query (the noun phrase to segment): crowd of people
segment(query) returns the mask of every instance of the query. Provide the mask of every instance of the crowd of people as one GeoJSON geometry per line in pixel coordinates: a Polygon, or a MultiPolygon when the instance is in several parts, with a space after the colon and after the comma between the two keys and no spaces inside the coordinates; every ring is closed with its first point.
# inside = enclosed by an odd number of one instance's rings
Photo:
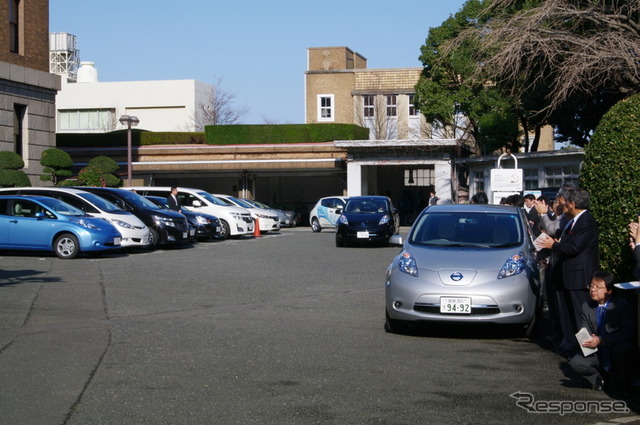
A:
{"type": "MultiPolygon", "coordinates": [[[[567,358],[570,365],[576,373],[585,378],[594,390],[605,390],[625,396],[638,382],[637,316],[635,303],[627,297],[619,295],[614,288],[614,276],[610,273],[599,269],[598,223],[589,211],[590,198],[589,193],[570,184],[564,184],[553,201],[541,195],[538,199],[533,195],[514,195],[504,200],[505,204],[520,206],[524,209],[539,248],[538,256],[543,272],[544,294],[552,324],[552,332],[547,337],[555,351],[567,358]],[[578,339],[581,330],[585,337],[578,339]]],[[[640,221],[629,224],[630,241],[638,265],[634,274],[640,278],[640,221]]]]}

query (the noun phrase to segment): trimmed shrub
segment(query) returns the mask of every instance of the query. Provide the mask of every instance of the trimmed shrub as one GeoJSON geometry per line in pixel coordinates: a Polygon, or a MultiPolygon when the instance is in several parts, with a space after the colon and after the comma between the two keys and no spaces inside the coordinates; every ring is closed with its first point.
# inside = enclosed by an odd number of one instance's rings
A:
{"type": "Polygon", "coordinates": [[[289,125],[226,125],[206,126],[205,131],[207,143],[217,145],[262,144],[309,143],[329,142],[336,140],[369,140],[369,129],[351,124],[291,124],[289,125]]]}
{"type": "Polygon", "coordinates": [[[40,181],[52,181],[56,186],[60,180],[71,176],[72,172],[71,170],[74,164],[70,155],[64,151],[56,148],[45,149],[42,155],[40,163],[43,167],[43,173],[40,177],[40,181]]]}
{"type": "Polygon", "coordinates": [[[23,160],[20,155],[15,152],[9,151],[0,151],[0,169],[11,170],[18,170],[23,169],[25,165],[23,160]]]}
{"type": "Polygon", "coordinates": [[[599,223],[600,265],[602,269],[612,272],[619,280],[624,281],[631,279],[634,265],[629,246],[628,223],[639,220],[637,214],[640,210],[640,95],[634,95],[618,103],[605,114],[585,149],[585,158],[580,180],[581,187],[589,191],[591,198],[591,205],[589,209],[599,223]]]}

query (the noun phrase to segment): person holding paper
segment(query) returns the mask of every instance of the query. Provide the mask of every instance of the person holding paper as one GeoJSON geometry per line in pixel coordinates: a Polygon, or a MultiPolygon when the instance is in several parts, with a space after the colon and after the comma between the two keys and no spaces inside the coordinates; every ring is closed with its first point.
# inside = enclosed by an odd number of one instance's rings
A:
{"type": "Polygon", "coordinates": [[[597,271],[593,275],[589,289],[591,300],[583,305],[581,327],[586,329],[591,336],[582,342],[580,346],[598,351],[586,356],[581,352],[569,359],[569,363],[575,372],[587,379],[594,390],[602,390],[606,381],[607,389],[624,391],[629,387],[635,376],[636,332],[637,323],[634,310],[626,299],[613,295],[614,279],[611,273],[604,271],[597,271]]]}

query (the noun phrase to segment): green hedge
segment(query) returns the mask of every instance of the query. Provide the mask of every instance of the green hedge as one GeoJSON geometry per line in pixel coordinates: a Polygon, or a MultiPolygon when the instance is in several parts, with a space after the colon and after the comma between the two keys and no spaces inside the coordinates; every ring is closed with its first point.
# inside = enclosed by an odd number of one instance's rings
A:
{"type": "Polygon", "coordinates": [[[638,221],[638,211],[640,211],[640,139],[640,95],[633,95],[615,105],[603,116],[590,141],[585,147],[585,158],[579,184],[590,193],[591,199],[590,211],[598,221],[600,234],[599,241],[601,267],[613,273],[621,281],[633,279],[632,272],[635,265],[628,243],[629,239],[627,227],[631,221],[638,221]]]}
{"type": "Polygon", "coordinates": [[[206,139],[208,144],[223,145],[257,144],[308,143],[327,142],[338,140],[369,140],[369,129],[351,124],[286,124],[284,125],[229,125],[205,126],[206,139]]]}
{"type": "MultiPolygon", "coordinates": [[[[369,129],[351,124],[293,124],[291,125],[228,125],[206,126],[204,132],[153,132],[142,130],[132,129],[132,146],[191,144],[231,145],[240,144],[268,144],[328,142],[336,140],[369,140],[369,129]]],[[[113,132],[103,133],[64,133],[56,134],[57,148],[90,147],[114,147],[127,145],[127,130],[118,130],[113,132]]]]}
{"type": "MultiPolygon", "coordinates": [[[[57,147],[102,147],[127,146],[127,130],[118,130],[113,132],[103,133],[64,133],[56,134],[56,139],[57,147]]],[[[151,132],[143,130],[132,129],[132,146],[190,144],[205,144],[204,132],[151,132]]]]}

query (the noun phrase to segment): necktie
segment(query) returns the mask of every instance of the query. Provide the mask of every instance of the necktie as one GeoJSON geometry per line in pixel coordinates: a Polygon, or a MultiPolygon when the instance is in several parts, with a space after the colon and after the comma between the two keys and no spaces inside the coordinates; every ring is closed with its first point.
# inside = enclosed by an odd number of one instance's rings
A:
{"type": "Polygon", "coordinates": [[[597,315],[598,335],[602,336],[605,332],[604,325],[605,321],[606,309],[606,305],[599,305],[596,310],[597,315]]]}
{"type": "Polygon", "coordinates": [[[571,229],[573,225],[574,221],[574,219],[573,219],[569,221],[563,230],[561,237],[567,234],[571,229]]]}

